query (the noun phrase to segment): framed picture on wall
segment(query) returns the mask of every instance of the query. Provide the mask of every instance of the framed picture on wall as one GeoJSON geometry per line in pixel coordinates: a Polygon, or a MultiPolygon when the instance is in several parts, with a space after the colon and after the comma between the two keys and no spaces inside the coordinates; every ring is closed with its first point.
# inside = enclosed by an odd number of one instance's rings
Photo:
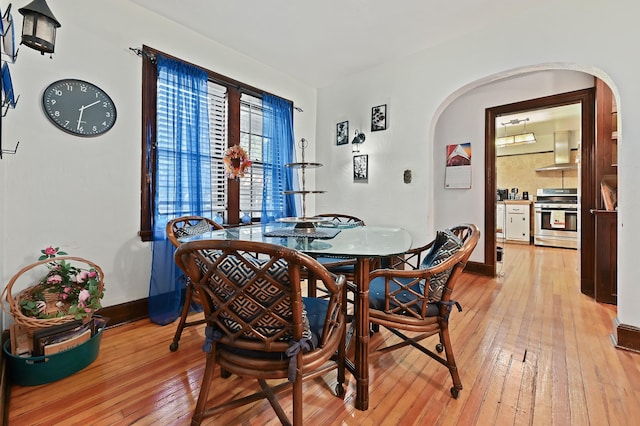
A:
{"type": "Polygon", "coordinates": [[[387,126],[387,108],[386,104],[373,107],[372,106],[371,126],[371,131],[375,131],[386,130],[387,126]]]}
{"type": "Polygon", "coordinates": [[[354,182],[368,182],[368,155],[357,155],[353,157],[353,172],[354,182]]]}
{"type": "Polygon", "coordinates": [[[336,124],[336,141],[337,145],[341,145],[348,144],[349,126],[348,121],[344,121],[336,124]]]}

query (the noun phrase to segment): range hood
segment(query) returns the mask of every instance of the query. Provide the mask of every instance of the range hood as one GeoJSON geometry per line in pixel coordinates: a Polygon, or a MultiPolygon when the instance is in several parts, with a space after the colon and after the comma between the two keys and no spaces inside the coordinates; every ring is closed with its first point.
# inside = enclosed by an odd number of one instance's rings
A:
{"type": "Polygon", "coordinates": [[[544,167],[536,168],[536,171],[572,170],[576,170],[578,167],[576,163],[570,162],[570,158],[569,131],[559,131],[554,133],[554,163],[544,167]]]}

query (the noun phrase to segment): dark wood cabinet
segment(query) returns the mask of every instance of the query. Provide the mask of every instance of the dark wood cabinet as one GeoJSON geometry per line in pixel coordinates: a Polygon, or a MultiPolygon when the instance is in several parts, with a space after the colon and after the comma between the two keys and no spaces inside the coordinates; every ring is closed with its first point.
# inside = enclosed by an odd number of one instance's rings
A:
{"type": "Polygon", "coordinates": [[[613,304],[617,304],[617,211],[599,210],[593,210],[596,225],[594,274],[595,282],[595,299],[599,302],[613,304]]]}
{"type": "Polygon", "coordinates": [[[581,284],[582,293],[592,296],[599,302],[617,304],[617,215],[616,206],[618,142],[617,123],[617,110],[614,94],[604,81],[595,78],[596,127],[593,162],[583,169],[583,191],[594,192],[587,194],[583,193],[582,202],[582,225],[581,284]],[[602,189],[603,182],[613,189],[610,193],[602,189]],[[593,240],[585,241],[585,235],[592,235],[593,240]],[[606,203],[604,194],[608,194],[608,203],[606,203]],[[588,197],[591,202],[584,202],[588,197]],[[605,204],[609,204],[608,211],[605,204]]]}

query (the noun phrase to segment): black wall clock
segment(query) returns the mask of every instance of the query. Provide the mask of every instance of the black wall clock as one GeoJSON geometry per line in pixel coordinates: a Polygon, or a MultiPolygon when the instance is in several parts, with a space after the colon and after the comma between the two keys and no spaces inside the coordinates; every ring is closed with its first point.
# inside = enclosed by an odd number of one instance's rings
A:
{"type": "Polygon", "coordinates": [[[45,89],[42,99],[44,111],[47,116],[54,125],[64,131],[77,136],[90,137],[101,135],[112,128],[117,117],[115,105],[107,93],[92,83],[75,79],[64,79],[52,83],[45,89]]]}

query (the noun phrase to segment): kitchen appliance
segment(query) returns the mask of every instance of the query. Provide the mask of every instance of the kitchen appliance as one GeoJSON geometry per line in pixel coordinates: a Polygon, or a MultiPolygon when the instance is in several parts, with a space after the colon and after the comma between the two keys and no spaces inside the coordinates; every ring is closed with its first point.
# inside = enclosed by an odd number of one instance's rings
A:
{"type": "Polygon", "coordinates": [[[579,209],[578,192],[577,188],[546,188],[537,190],[534,206],[534,245],[577,249],[579,246],[579,209]]]}
{"type": "Polygon", "coordinates": [[[497,189],[497,201],[503,201],[507,199],[508,197],[508,190],[506,189],[497,189]]]}
{"type": "Polygon", "coordinates": [[[510,191],[509,199],[514,200],[517,198],[518,189],[516,186],[515,188],[511,188],[511,193],[510,191]]]}
{"type": "Polygon", "coordinates": [[[522,199],[525,200],[529,200],[529,192],[527,191],[523,191],[522,194],[522,199]]]}

